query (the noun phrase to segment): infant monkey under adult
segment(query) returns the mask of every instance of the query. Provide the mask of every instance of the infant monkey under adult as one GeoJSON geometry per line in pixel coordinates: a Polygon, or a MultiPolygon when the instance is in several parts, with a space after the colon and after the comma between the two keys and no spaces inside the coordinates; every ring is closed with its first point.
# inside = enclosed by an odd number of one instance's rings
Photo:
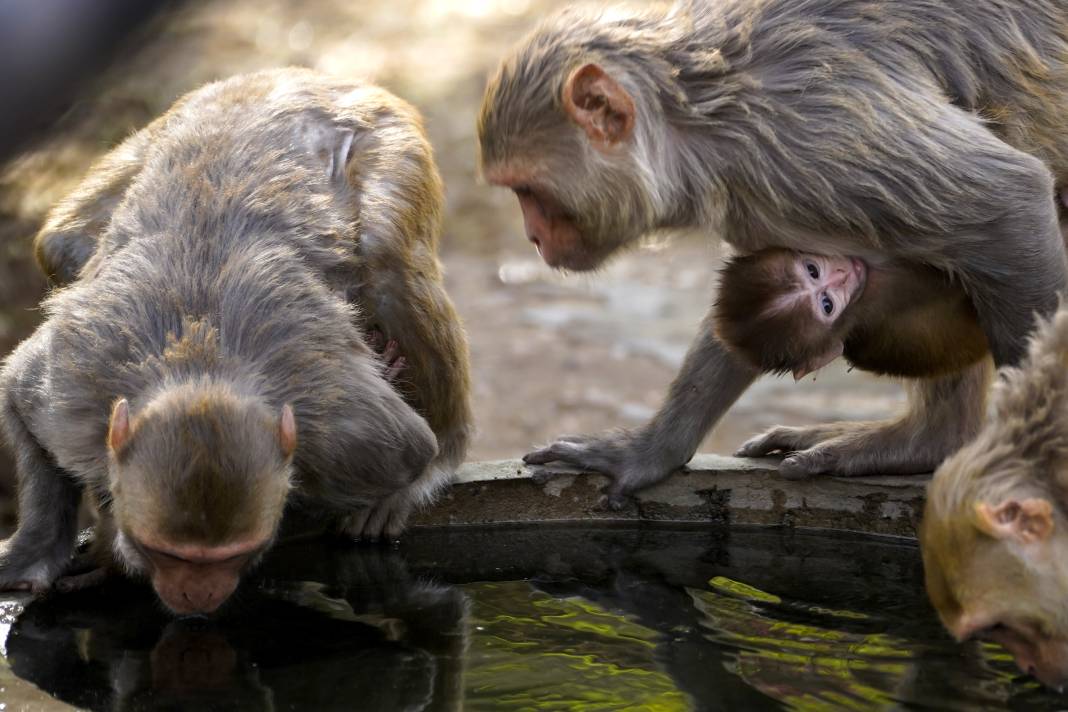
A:
{"type": "Polygon", "coordinates": [[[41,266],[59,282],[74,280],[45,301],[46,321],[8,360],[2,374],[3,424],[18,465],[19,528],[0,550],[0,588],[50,588],[71,560],[78,504],[84,493],[99,517],[95,555],[102,566],[149,578],[164,603],[177,614],[215,611],[271,545],[287,502],[314,509],[355,537],[396,537],[412,509],[446,483],[465,452],[470,426],[466,340],[442,283],[436,250],[443,191],[415,110],[379,88],[294,69],[254,73],[206,86],[181,98],[170,111],[99,160],[78,189],[54,209],[36,241],[41,266]],[[382,366],[366,344],[370,324],[398,345],[406,363],[394,385],[395,353],[382,366]]]}
{"type": "MultiPolygon", "coordinates": [[[[833,0],[683,0],[675,4],[603,11],[570,8],[547,19],[504,60],[487,86],[479,121],[482,172],[489,182],[515,191],[530,239],[549,266],[589,270],[645,234],[664,229],[702,229],[746,253],[776,247],[928,265],[952,276],[970,298],[995,364],[1012,366],[1022,358],[1034,313],[1051,314],[1068,282],[1068,267],[1053,194],[1068,185],[1068,6],[1062,0],[833,0]]],[[[788,450],[779,471],[792,476],[926,472],[978,432],[990,370],[985,360],[946,375],[909,381],[909,413],[887,421],[776,428],[742,446],[745,456],[788,450]]],[[[708,432],[760,373],[717,339],[710,316],[700,329],[661,408],[649,422],[632,430],[564,437],[526,456],[527,463],[565,462],[611,476],[607,501],[619,507],[627,495],[667,476],[691,458],[708,432]]]]}
{"type": "Polygon", "coordinates": [[[723,268],[713,315],[716,334],[730,349],[762,372],[792,373],[797,380],[842,356],[853,366],[876,374],[914,378],[939,377],[975,364],[987,356],[988,346],[969,296],[943,272],[924,265],[897,260],[884,260],[870,264],[855,257],[817,255],[780,248],[773,248],[731,258],[723,268]]]}

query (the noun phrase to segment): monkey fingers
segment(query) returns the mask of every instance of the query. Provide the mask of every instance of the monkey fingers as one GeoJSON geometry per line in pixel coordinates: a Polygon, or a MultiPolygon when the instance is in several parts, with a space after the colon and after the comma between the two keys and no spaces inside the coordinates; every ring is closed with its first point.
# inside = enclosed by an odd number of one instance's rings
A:
{"type": "Polygon", "coordinates": [[[58,591],[64,593],[68,593],[94,587],[101,584],[106,580],[108,573],[106,569],[101,567],[83,573],[71,575],[66,575],[59,578],[54,584],[54,588],[58,591]]]}
{"type": "Polygon", "coordinates": [[[617,512],[630,502],[629,494],[662,478],[664,468],[647,464],[640,456],[639,438],[635,433],[617,432],[602,436],[561,436],[548,446],[526,454],[522,460],[527,466],[536,466],[530,478],[537,484],[543,484],[559,474],[574,474],[574,467],[583,472],[593,472],[607,476],[611,481],[604,491],[603,505],[617,512]],[[572,468],[553,469],[540,467],[555,462],[564,463],[572,468]]]}
{"type": "Polygon", "coordinates": [[[387,340],[383,333],[377,329],[372,329],[368,334],[368,341],[373,350],[377,353],[379,358],[386,366],[383,376],[389,383],[394,383],[408,364],[406,358],[400,354],[400,348],[398,342],[393,339],[387,340]]]}
{"type": "Polygon", "coordinates": [[[380,542],[391,542],[398,539],[404,528],[412,509],[412,495],[407,489],[403,489],[380,500],[373,505],[359,510],[348,516],[342,524],[342,530],[357,541],[380,542]]]}

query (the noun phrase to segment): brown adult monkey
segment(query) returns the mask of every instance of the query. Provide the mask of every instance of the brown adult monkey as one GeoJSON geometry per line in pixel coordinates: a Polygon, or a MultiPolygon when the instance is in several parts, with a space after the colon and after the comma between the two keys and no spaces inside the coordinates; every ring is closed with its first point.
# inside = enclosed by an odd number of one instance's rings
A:
{"type": "Polygon", "coordinates": [[[948,630],[960,640],[978,636],[999,642],[1012,654],[1021,670],[1056,688],[1068,683],[1068,392],[1068,309],[1062,307],[1048,323],[1041,323],[1031,343],[1029,353],[1019,369],[1006,369],[991,394],[992,409],[978,436],[940,466],[930,486],[920,534],[928,595],[948,630]]]}
{"type": "Polygon", "coordinates": [[[969,297],[944,274],[921,264],[893,261],[870,265],[854,257],[819,255],[778,248],[773,248],[731,258],[722,270],[714,312],[716,334],[729,348],[762,372],[791,373],[797,380],[842,356],[854,367],[878,374],[914,378],[939,376],[965,368],[987,357],[988,347],[969,297]]]}
{"type": "MultiPolygon", "coordinates": [[[[959,0],[937,3],[915,0],[730,0],[715,2],[695,0],[673,7],[610,14],[569,9],[548,20],[505,59],[488,86],[479,120],[482,170],[489,182],[516,190],[529,236],[549,265],[578,270],[595,267],[612,253],[653,230],[696,226],[720,233],[743,253],[781,246],[871,260],[891,258],[925,264],[953,276],[970,297],[997,364],[1018,362],[1035,313],[1051,313],[1068,277],[1054,202],[1054,182],[1068,185],[1068,6],[1056,0],[959,0]]],[[[910,391],[910,413],[895,421],[774,429],[742,446],[741,454],[791,453],[779,467],[787,475],[927,472],[974,434],[989,369],[982,363],[942,378],[919,380],[910,391]]],[[[566,437],[525,457],[530,464],[564,461],[612,475],[608,503],[619,505],[623,495],[659,480],[687,462],[710,429],[758,373],[723,347],[706,319],[660,411],[643,428],[600,436],[566,437]]]]}
{"type": "Polygon", "coordinates": [[[18,461],[20,527],[0,550],[0,588],[48,589],[63,572],[73,552],[77,506],[83,492],[97,511],[99,563],[149,578],[166,605],[177,613],[210,612],[226,599],[244,573],[270,547],[287,502],[310,508],[355,537],[395,537],[412,509],[445,484],[465,452],[470,426],[466,341],[457,317],[443,289],[436,251],[443,191],[416,111],[379,88],[294,69],[257,73],[206,86],[183,97],[171,110],[100,160],[75,192],[54,209],[36,243],[45,271],[74,281],[45,302],[47,320],[8,360],[0,377],[3,424],[18,461]],[[366,343],[369,323],[381,330],[387,364],[380,364],[366,343]],[[393,341],[405,358],[397,383],[390,383],[398,359],[393,341]]]}

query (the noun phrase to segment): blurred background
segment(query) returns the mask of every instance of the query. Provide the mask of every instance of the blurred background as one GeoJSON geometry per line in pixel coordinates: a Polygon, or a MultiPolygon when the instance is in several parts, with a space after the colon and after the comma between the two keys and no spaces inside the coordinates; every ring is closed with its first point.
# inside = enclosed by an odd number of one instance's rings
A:
{"type": "MultiPolygon", "coordinates": [[[[594,275],[563,275],[547,269],[524,237],[520,213],[510,193],[477,182],[475,121],[485,81],[506,49],[544,15],[567,3],[551,0],[214,0],[202,1],[114,0],[74,3],[65,0],[0,0],[0,351],[5,354],[34,328],[46,285],[32,258],[31,240],[48,208],[75,186],[94,159],[167,108],[178,96],[208,81],[260,68],[294,65],[375,81],[421,109],[447,189],[447,213],[441,252],[451,295],[466,324],[470,341],[478,433],[469,457],[474,460],[516,457],[558,434],[640,425],[654,413],[712,298],[723,248],[707,236],[664,236],[618,258],[594,275]]],[[[749,436],[771,425],[885,417],[903,401],[898,385],[834,366],[797,385],[789,379],[764,379],[749,391],[705,442],[701,450],[730,453],[749,436]]],[[[0,465],[0,525],[10,528],[13,518],[11,461],[5,453],[0,465]]]]}

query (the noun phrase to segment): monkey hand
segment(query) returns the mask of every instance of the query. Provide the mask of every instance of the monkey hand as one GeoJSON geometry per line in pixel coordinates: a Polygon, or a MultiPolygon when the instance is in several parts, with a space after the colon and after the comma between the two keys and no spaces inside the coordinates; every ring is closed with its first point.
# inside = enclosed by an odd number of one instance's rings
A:
{"type": "Polygon", "coordinates": [[[742,457],[761,457],[774,454],[785,455],[779,466],[779,473],[786,479],[799,479],[820,474],[836,476],[911,474],[930,472],[962,443],[940,432],[933,422],[922,428],[900,421],[859,423],[839,423],[808,427],[775,427],[743,444],[735,454],[742,457]]]}
{"type": "MultiPolygon", "coordinates": [[[[538,466],[558,462],[577,467],[583,471],[596,472],[609,477],[612,481],[604,492],[607,507],[617,511],[626,505],[630,494],[660,481],[685,464],[655,446],[655,439],[649,437],[642,428],[630,431],[615,431],[595,436],[560,436],[556,441],[545,447],[526,454],[523,458],[524,464],[538,466]]],[[[531,478],[536,482],[543,483],[560,472],[537,468],[531,478]]]]}
{"type": "Polygon", "coordinates": [[[28,591],[39,593],[49,590],[58,577],[63,573],[71,559],[72,543],[46,540],[38,540],[34,537],[24,536],[17,532],[13,536],[0,544],[0,590],[9,591],[28,591]]]}

